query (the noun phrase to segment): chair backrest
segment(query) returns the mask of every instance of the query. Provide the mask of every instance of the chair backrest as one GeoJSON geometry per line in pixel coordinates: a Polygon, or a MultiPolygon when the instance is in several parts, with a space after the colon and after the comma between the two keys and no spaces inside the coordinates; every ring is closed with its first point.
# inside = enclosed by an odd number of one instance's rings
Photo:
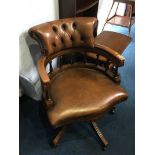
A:
{"type": "Polygon", "coordinates": [[[42,50],[42,54],[47,56],[47,57],[56,53],[62,50],[77,47],[94,47],[94,36],[96,36],[97,32],[97,19],[94,17],[77,17],[75,18],[70,18],[57,20],[50,22],[45,23],[32,27],[29,31],[30,36],[39,42],[40,45],[42,50]]]}
{"type": "MultiPolygon", "coordinates": [[[[56,20],[51,22],[47,22],[33,27],[29,29],[29,33],[31,37],[35,39],[39,44],[41,48],[42,54],[38,62],[39,75],[43,75],[42,74],[46,75],[45,71],[46,72],[48,72],[48,76],[53,76],[59,72],[60,72],[71,67],[79,67],[90,68],[95,70],[99,70],[106,73],[107,75],[115,81],[118,82],[119,80],[117,72],[117,66],[111,62],[114,59],[111,54],[109,54],[103,50],[95,47],[95,38],[97,34],[97,30],[98,20],[94,17],[74,17],[76,18],[71,18],[56,20]],[[58,60],[57,66],[53,66],[54,59],[58,60]],[[93,60],[90,59],[89,54],[93,54],[94,56],[93,60]],[[100,61],[100,57],[103,57],[104,56],[106,61],[100,61]],[[44,71],[46,67],[46,70],[48,65],[48,70],[44,71]],[[111,67],[109,67],[111,63],[111,67]]],[[[46,77],[47,79],[43,81],[45,84],[48,80],[47,76],[46,77]]]]}

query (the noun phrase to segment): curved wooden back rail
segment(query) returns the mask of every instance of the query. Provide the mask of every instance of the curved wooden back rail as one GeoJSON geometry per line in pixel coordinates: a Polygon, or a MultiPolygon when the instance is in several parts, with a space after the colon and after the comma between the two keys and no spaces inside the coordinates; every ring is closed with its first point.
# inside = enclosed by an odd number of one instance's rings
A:
{"type": "Polygon", "coordinates": [[[119,82],[118,75],[118,64],[116,63],[117,64],[112,63],[111,59],[106,55],[105,55],[103,51],[95,49],[96,48],[76,48],[72,49],[68,49],[60,51],[55,54],[54,54],[46,59],[45,63],[44,61],[45,69],[48,64],[49,66],[49,75],[55,74],[58,73],[58,72],[71,67],[83,67],[96,69],[101,71],[102,72],[103,72],[113,79],[115,82],[119,82]],[[92,53],[96,55],[96,60],[94,61],[89,61],[89,58],[87,57],[87,53],[92,53]],[[53,69],[52,62],[55,58],[59,59],[59,67],[58,65],[56,69],[53,69]],[[63,63],[63,60],[64,56],[70,56],[70,62],[66,63],[68,64],[63,63]],[[100,56],[103,56],[107,58],[106,61],[101,61],[99,60],[100,56]],[[76,57],[79,53],[82,58],[83,58],[82,60],[80,59],[81,60],[76,59],[76,57]]]}

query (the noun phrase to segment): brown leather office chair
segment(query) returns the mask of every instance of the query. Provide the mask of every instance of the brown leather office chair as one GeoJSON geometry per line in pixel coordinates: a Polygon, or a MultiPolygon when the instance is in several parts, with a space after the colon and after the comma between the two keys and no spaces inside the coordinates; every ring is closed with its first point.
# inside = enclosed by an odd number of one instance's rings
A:
{"type": "Polygon", "coordinates": [[[38,69],[40,77],[42,82],[43,96],[45,103],[46,108],[49,121],[53,127],[62,127],[61,129],[53,140],[53,144],[56,146],[59,142],[62,137],[67,126],[69,124],[76,121],[81,121],[90,122],[91,125],[96,132],[104,147],[108,145],[108,142],[103,135],[96,124],[96,120],[113,107],[118,103],[122,101],[127,99],[127,92],[120,87],[118,82],[119,76],[117,69],[124,64],[124,59],[119,53],[111,51],[112,52],[108,52],[100,46],[96,46],[94,40],[95,35],[96,37],[97,23],[97,19],[93,17],[81,17],[77,18],[73,18],[63,19],[45,23],[32,27],[29,31],[30,36],[36,40],[39,44],[42,51],[42,55],[39,60],[38,65],[38,69]],[[94,62],[88,60],[87,53],[96,53],[96,61],[94,62]],[[59,66],[53,69],[52,62],[57,57],[59,61],[59,66]],[[102,56],[107,58],[106,63],[98,60],[102,56]],[[47,64],[50,67],[49,72],[46,72],[46,68],[47,64]],[[109,64],[112,62],[113,65],[111,69],[109,69],[109,64]],[[65,62],[66,56],[70,61],[65,62]]]}

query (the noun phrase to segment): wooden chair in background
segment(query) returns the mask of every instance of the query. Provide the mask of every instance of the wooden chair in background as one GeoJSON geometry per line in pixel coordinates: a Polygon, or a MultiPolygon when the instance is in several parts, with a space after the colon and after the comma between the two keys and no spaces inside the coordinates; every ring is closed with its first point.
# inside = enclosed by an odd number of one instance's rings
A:
{"type": "Polygon", "coordinates": [[[130,33],[131,27],[132,26],[134,22],[134,18],[132,16],[134,13],[135,4],[135,0],[113,0],[113,2],[110,9],[106,20],[102,30],[103,31],[106,24],[108,23],[112,25],[115,25],[124,27],[128,28],[128,34],[130,37],[130,33]],[[117,12],[118,7],[120,3],[125,3],[127,7],[126,11],[124,16],[121,16],[116,14],[117,12]],[[113,16],[109,18],[111,12],[115,3],[116,2],[117,2],[117,6],[115,12],[113,16]]]}

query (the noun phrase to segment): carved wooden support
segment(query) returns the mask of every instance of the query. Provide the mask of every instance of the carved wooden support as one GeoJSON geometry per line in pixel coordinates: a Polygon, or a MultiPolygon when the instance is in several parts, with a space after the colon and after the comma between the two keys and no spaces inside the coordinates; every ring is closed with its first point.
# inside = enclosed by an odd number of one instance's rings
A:
{"type": "Polygon", "coordinates": [[[47,109],[51,108],[54,104],[52,100],[53,99],[50,99],[46,100],[46,107],[47,109]]]}
{"type": "Polygon", "coordinates": [[[53,106],[53,101],[50,94],[49,89],[49,84],[43,84],[43,97],[45,101],[46,106],[45,104],[46,108],[52,107],[50,106],[53,106]]]}
{"type": "Polygon", "coordinates": [[[115,82],[119,83],[120,81],[120,76],[118,72],[118,66],[111,63],[113,62],[109,61],[105,63],[105,65],[104,63],[105,71],[115,82]]]}
{"type": "Polygon", "coordinates": [[[106,62],[104,62],[105,72],[108,70],[109,70],[109,68],[110,62],[108,58],[106,62]]]}
{"type": "Polygon", "coordinates": [[[114,74],[115,77],[119,75],[118,70],[118,66],[114,65],[112,70],[114,74]]]}
{"type": "Polygon", "coordinates": [[[104,147],[105,150],[108,144],[108,142],[101,131],[100,130],[95,121],[92,121],[90,124],[93,129],[99,138],[102,143],[104,147]]]}
{"type": "Polygon", "coordinates": [[[59,145],[57,144],[59,144],[61,139],[62,139],[67,128],[67,126],[63,126],[55,137],[52,142],[53,146],[55,146],[55,147],[59,145]]]}

